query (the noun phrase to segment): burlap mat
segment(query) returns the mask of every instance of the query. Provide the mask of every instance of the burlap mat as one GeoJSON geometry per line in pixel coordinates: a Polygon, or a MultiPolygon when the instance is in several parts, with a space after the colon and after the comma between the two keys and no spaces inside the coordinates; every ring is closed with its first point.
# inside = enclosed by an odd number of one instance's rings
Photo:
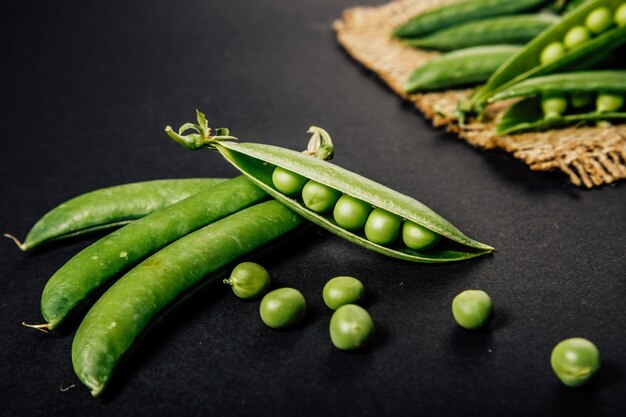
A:
{"type": "Polygon", "coordinates": [[[529,133],[498,137],[493,134],[497,118],[506,107],[506,103],[490,108],[485,122],[472,121],[461,127],[453,123],[451,116],[455,110],[458,99],[468,96],[472,90],[452,90],[434,93],[406,95],[402,92],[402,86],[415,67],[425,62],[438,54],[404,46],[401,42],[390,38],[391,29],[414,15],[431,8],[449,3],[454,0],[397,0],[379,7],[358,7],[344,11],[342,19],[333,23],[339,43],[359,62],[379,75],[393,91],[414,104],[436,126],[444,126],[473,145],[487,149],[501,148],[529,165],[532,170],[548,170],[559,169],[568,175],[573,184],[590,188],[626,178],[626,125],[602,127],[575,127],[538,133],[529,133]]]}

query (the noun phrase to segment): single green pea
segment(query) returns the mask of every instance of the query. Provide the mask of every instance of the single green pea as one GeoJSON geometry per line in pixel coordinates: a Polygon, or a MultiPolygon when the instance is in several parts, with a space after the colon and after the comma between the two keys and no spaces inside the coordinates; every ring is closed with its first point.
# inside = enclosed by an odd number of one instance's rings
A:
{"type": "Polygon", "coordinates": [[[397,238],[400,230],[400,226],[402,221],[401,217],[380,208],[375,208],[370,214],[365,225],[365,235],[369,241],[382,245],[387,245],[393,243],[397,238]]]}
{"type": "Polygon", "coordinates": [[[353,304],[347,304],[338,308],[333,314],[330,321],[329,329],[331,340],[335,347],[342,350],[355,350],[366,346],[372,341],[375,329],[374,323],[368,312],[360,306],[353,304]]]}
{"type": "Polygon", "coordinates": [[[578,109],[590,106],[594,101],[594,95],[589,93],[583,93],[580,92],[576,93],[571,93],[569,99],[570,97],[570,102],[574,108],[578,109]]]}
{"type": "Polygon", "coordinates": [[[230,278],[223,281],[226,284],[231,285],[232,290],[237,297],[244,299],[251,299],[256,298],[264,294],[270,286],[270,276],[267,270],[262,266],[253,262],[243,262],[236,266],[231,273],[230,278]]]}
{"type": "Polygon", "coordinates": [[[325,303],[330,309],[335,310],[340,307],[347,304],[356,304],[363,298],[364,292],[364,286],[358,279],[347,276],[339,276],[333,278],[327,282],[323,289],[323,299],[325,303]]]}
{"type": "Polygon", "coordinates": [[[304,318],[306,314],[306,302],[304,297],[298,290],[291,288],[281,288],[270,292],[263,297],[260,306],[260,315],[263,322],[268,326],[275,329],[280,329],[293,327],[300,323],[304,318]]]}
{"type": "Polygon", "coordinates": [[[617,9],[614,16],[615,23],[620,27],[626,26],[626,3],[622,3],[617,9]]]}
{"type": "Polygon", "coordinates": [[[585,26],[579,25],[571,28],[566,34],[564,38],[564,44],[567,49],[571,49],[588,41],[591,36],[588,30],[585,26]]]}
{"type": "Polygon", "coordinates": [[[363,201],[347,195],[342,195],[336,203],[333,213],[334,221],[340,226],[351,231],[357,231],[363,228],[372,209],[370,204],[363,201]]]}
{"type": "Polygon", "coordinates": [[[406,221],[403,226],[402,231],[402,237],[406,246],[414,250],[425,250],[430,249],[437,245],[440,240],[440,235],[420,225],[410,221],[406,221]]]}
{"type": "Polygon", "coordinates": [[[607,30],[613,23],[610,8],[602,6],[595,9],[588,14],[585,20],[585,26],[594,34],[599,34],[607,30]]]}
{"type": "Polygon", "coordinates": [[[545,64],[556,61],[562,57],[565,52],[565,48],[561,42],[555,41],[546,46],[541,53],[540,58],[540,63],[545,64]]]}
{"type": "Polygon", "coordinates": [[[286,195],[292,197],[299,196],[305,184],[307,183],[308,179],[298,174],[278,166],[273,171],[272,179],[273,183],[277,190],[286,195]]]}
{"type": "Polygon", "coordinates": [[[341,196],[341,192],[325,185],[312,180],[307,182],[302,191],[302,196],[305,206],[316,213],[323,213],[327,212],[333,208],[338,200],[341,196]]]}
{"type": "Polygon", "coordinates": [[[567,108],[567,100],[564,95],[556,94],[551,94],[549,95],[544,95],[541,99],[541,104],[544,115],[544,118],[548,119],[555,118],[559,117],[567,108]]]}
{"type": "Polygon", "coordinates": [[[600,354],[596,346],[589,340],[582,338],[571,338],[559,342],[554,348],[551,354],[551,366],[556,375],[563,384],[570,387],[577,387],[583,385],[589,381],[599,369],[601,363],[600,354]]]}
{"type": "Polygon", "coordinates": [[[457,323],[462,327],[469,330],[479,329],[487,325],[491,318],[493,311],[493,306],[492,301],[488,294],[481,290],[466,290],[457,295],[453,300],[452,305],[452,313],[457,323]]]}
{"type": "Polygon", "coordinates": [[[624,97],[620,95],[605,93],[601,93],[597,95],[596,104],[596,108],[597,112],[601,113],[608,112],[613,112],[619,110],[623,106],[624,102],[624,97]]]}

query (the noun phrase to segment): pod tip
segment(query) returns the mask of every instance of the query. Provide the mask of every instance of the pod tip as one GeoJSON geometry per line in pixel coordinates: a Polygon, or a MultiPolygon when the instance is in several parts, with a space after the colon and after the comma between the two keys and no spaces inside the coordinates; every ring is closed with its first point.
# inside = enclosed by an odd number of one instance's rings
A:
{"type": "Polygon", "coordinates": [[[51,328],[49,323],[39,324],[28,324],[24,322],[20,323],[26,327],[32,328],[45,333],[48,333],[51,328]]]}
{"type": "Polygon", "coordinates": [[[4,233],[3,236],[12,240],[22,251],[26,251],[26,248],[22,242],[14,236],[10,234],[6,233],[4,233]]]}

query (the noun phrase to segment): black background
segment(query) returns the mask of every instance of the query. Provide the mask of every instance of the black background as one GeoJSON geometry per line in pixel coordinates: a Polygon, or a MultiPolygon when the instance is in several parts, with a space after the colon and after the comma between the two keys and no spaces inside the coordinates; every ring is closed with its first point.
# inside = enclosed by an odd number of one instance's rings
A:
{"type": "Polygon", "coordinates": [[[0,240],[1,357],[0,394],[2,415],[399,415],[621,415],[626,405],[626,282],[626,189],[623,183],[588,191],[571,186],[560,173],[534,173],[506,153],[480,151],[436,129],[355,63],[336,44],[330,24],[346,7],[381,1],[153,1],[50,2],[20,1],[3,11],[0,167],[2,186],[0,229],[22,237],[41,215],[65,199],[105,186],[151,179],[202,176],[233,176],[237,173],[215,153],[191,153],[167,139],[162,127],[193,120],[195,108],[203,109],[212,125],[228,126],[238,138],[303,149],[311,123],[327,128],[335,140],[337,163],[422,200],[469,235],[498,248],[494,255],[450,265],[417,265],[389,259],[315,230],[269,252],[261,260],[274,277],[274,286],[295,286],[306,295],[310,308],[306,325],[292,331],[272,331],[260,322],[257,303],[238,301],[225,287],[207,289],[157,327],[123,367],[103,399],[93,399],[73,374],[69,352],[76,322],[59,335],[47,335],[21,327],[20,321],[39,322],[39,295],[49,275],[94,238],[76,240],[30,254],[21,254],[9,240],[0,240]],[[378,339],[372,350],[346,354],[332,347],[327,332],[330,314],[321,301],[321,289],[328,278],[344,274],[357,276],[366,284],[368,309],[377,323],[378,339]],[[576,390],[562,387],[550,370],[549,353],[558,340],[579,335],[593,340],[602,352],[604,367],[592,385],[576,390]],[[471,333],[456,327],[450,312],[451,298],[466,287],[489,291],[496,306],[496,318],[487,332],[471,333]],[[59,387],[77,386],[63,393],[59,387]]]}

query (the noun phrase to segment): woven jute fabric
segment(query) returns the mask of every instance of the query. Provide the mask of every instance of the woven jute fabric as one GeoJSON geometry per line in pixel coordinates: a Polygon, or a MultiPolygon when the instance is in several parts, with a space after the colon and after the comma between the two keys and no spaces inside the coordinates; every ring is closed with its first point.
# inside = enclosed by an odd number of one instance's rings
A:
{"type": "Polygon", "coordinates": [[[562,129],[512,135],[499,137],[494,134],[495,122],[510,103],[500,103],[489,107],[486,115],[481,122],[471,119],[461,127],[453,119],[458,100],[469,97],[471,90],[450,90],[442,92],[406,95],[402,90],[402,86],[414,69],[438,54],[405,46],[399,41],[390,37],[391,30],[414,15],[452,2],[454,0],[396,0],[379,7],[358,7],[345,10],[341,19],[334,22],[337,39],[353,58],[380,76],[394,92],[408,100],[438,127],[443,126],[471,144],[486,149],[501,148],[529,165],[532,170],[560,170],[568,175],[573,184],[590,188],[614,182],[620,179],[626,179],[626,124],[600,127],[578,126],[562,129]]]}

